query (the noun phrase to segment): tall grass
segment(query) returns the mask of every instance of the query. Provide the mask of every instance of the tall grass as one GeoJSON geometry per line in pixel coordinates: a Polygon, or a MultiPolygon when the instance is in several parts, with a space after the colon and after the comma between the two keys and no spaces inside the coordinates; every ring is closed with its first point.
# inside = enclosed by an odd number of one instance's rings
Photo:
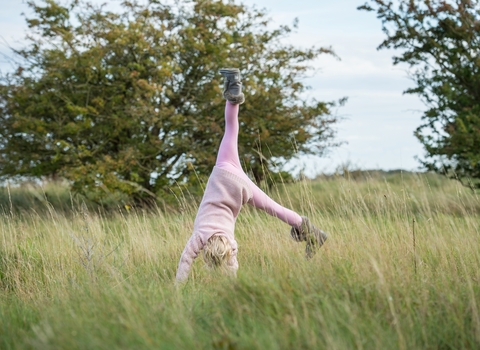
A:
{"type": "Polygon", "coordinates": [[[196,204],[182,203],[183,210],[174,212],[123,212],[105,217],[78,206],[67,216],[47,205],[44,211],[33,209],[22,214],[6,211],[0,222],[0,348],[5,349],[290,349],[474,349],[480,348],[480,197],[457,184],[432,175],[399,174],[385,178],[372,176],[356,182],[340,178],[279,186],[269,193],[283,204],[309,216],[314,223],[330,233],[328,241],[311,261],[304,260],[304,245],[292,242],[286,224],[246,206],[237,221],[240,269],[235,280],[208,270],[200,258],[196,262],[189,282],[183,287],[174,286],[174,277],[179,256],[192,230],[196,204]],[[415,250],[413,244],[413,229],[416,237],[415,250]]]}

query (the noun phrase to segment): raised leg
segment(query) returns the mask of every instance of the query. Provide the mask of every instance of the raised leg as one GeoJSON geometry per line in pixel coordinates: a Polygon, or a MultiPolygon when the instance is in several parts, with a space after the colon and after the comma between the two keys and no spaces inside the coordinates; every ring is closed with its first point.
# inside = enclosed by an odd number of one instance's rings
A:
{"type": "Polygon", "coordinates": [[[225,130],[218,153],[216,162],[216,166],[234,173],[247,181],[253,193],[253,198],[248,202],[253,206],[264,211],[273,216],[277,217],[286,223],[296,228],[300,228],[302,224],[302,220],[301,216],[289,209],[285,208],[274,201],[269,197],[250,180],[243,170],[239,159],[238,148],[238,143],[239,123],[238,119],[239,109],[239,104],[244,101],[244,96],[241,92],[241,81],[239,70],[232,68],[220,70],[225,79],[225,90],[224,95],[227,100],[225,110],[225,130]]]}
{"type": "Polygon", "coordinates": [[[235,105],[228,101],[227,100],[225,108],[225,130],[217,156],[216,165],[227,170],[232,166],[238,171],[239,170],[243,173],[239,158],[238,149],[238,143],[239,121],[238,122],[239,104],[235,105]]]}

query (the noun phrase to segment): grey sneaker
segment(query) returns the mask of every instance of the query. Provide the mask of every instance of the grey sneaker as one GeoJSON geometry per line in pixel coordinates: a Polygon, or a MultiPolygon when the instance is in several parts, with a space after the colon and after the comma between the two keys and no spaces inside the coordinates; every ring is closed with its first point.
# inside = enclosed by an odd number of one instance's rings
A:
{"type": "Polygon", "coordinates": [[[307,241],[306,250],[306,256],[309,260],[323,244],[327,239],[327,234],[313,225],[307,217],[302,217],[302,224],[300,228],[296,228],[292,227],[291,231],[291,235],[294,240],[298,242],[307,241]]]}
{"type": "Polygon", "coordinates": [[[225,99],[229,101],[233,104],[242,104],[245,100],[244,95],[242,92],[242,88],[241,77],[240,72],[238,68],[223,68],[219,71],[225,78],[223,95],[225,99]]]}

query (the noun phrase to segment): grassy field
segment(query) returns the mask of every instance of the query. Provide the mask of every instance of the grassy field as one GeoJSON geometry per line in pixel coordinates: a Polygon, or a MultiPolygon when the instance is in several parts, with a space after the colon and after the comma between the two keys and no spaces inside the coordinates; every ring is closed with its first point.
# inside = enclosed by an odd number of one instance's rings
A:
{"type": "MultiPolygon", "coordinates": [[[[289,226],[260,212],[245,206],[237,222],[236,236],[239,244],[239,277],[233,280],[209,271],[201,259],[197,260],[190,280],[184,287],[175,288],[174,277],[179,256],[191,232],[197,203],[183,199],[177,211],[146,213],[132,210],[100,215],[74,204],[74,211],[54,209],[40,194],[34,209],[17,212],[13,203],[5,205],[0,228],[0,349],[476,349],[480,348],[480,196],[454,182],[432,175],[398,174],[385,176],[364,174],[360,179],[331,178],[276,187],[270,194],[280,202],[311,218],[314,223],[330,233],[329,240],[312,260],[304,260],[304,245],[293,242],[289,236],[289,226]]],[[[20,189],[12,189],[11,198],[18,198],[20,189]]],[[[57,196],[68,202],[68,193],[57,196]]]]}

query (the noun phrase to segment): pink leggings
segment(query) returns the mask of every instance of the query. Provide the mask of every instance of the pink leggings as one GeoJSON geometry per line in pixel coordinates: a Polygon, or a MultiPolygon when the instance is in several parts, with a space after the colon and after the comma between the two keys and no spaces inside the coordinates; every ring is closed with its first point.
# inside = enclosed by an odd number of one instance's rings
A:
{"type": "Polygon", "coordinates": [[[300,227],[302,222],[300,215],[280,205],[274,201],[252,182],[242,169],[239,158],[238,151],[238,141],[239,123],[238,119],[239,105],[234,105],[227,101],[225,111],[225,132],[220,145],[216,162],[216,166],[231,172],[243,178],[250,186],[253,196],[249,203],[255,207],[264,211],[273,216],[277,217],[291,226],[300,227]]]}

